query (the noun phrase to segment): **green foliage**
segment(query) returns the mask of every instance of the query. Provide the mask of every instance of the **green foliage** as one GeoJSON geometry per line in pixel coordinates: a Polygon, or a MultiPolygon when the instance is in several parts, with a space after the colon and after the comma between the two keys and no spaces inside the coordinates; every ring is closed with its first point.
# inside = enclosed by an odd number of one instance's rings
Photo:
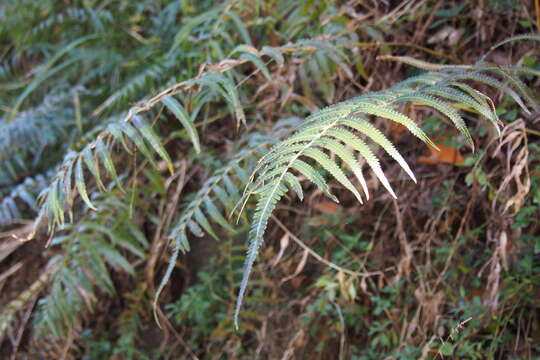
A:
{"type": "MultiPolygon", "coordinates": [[[[409,166],[390,140],[369,122],[369,116],[374,115],[393,121],[406,127],[411,133],[424,142],[436,148],[436,146],[413,120],[405,114],[398,112],[403,103],[411,102],[432,107],[447,117],[474,149],[474,144],[464,120],[453,106],[462,106],[476,111],[490,121],[498,129],[499,121],[494,111],[483,98],[483,94],[463,82],[473,80],[497,87],[515,98],[520,105],[524,106],[520,96],[530,100],[530,105],[535,106],[531,96],[510,71],[480,63],[466,71],[452,66],[444,67],[408,79],[384,91],[364,95],[326,108],[308,117],[293,135],[275,146],[260,159],[247,187],[245,196],[257,193],[258,199],[249,236],[250,243],[236,310],[236,315],[240,310],[250,272],[262,242],[271,215],[278,202],[290,188],[302,199],[301,186],[293,171],[299,173],[316,185],[318,189],[337,202],[337,198],[328,191],[328,186],[321,173],[301,158],[313,159],[316,165],[331,175],[336,181],[355,195],[359,202],[363,203],[362,197],[338,164],[327,155],[325,151],[336,156],[351,170],[362,187],[365,197],[369,199],[367,185],[356,157],[356,152],[362,157],[392,196],[396,196],[381,168],[378,159],[365,142],[354,131],[364,136],[379,146],[400,165],[415,182],[416,180],[409,166]],[[492,77],[491,72],[512,80],[515,90],[504,85],[492,77]]],[[[524,68],[512,71],[528,71],[524,68]]],[[[418,66],[427,67],[419,62],[418,66]]]]}
{"type": "Polygon", "coordinates": [[[145,259],[148,241],[129,217],[129,209],[126,204],[113,197],[109,196],[95,201],[99,204],[99,211],[90,214],[75,225],[66,226],[67,235],[58,236],[51,240],[51,246],[59,245],[62,249],[62,253],[53,258],[56,266],[49,294],[40,300],[36,326],[38,331],[44,334],[49,332],[58,337],[64,337],[75,327],[79,325],[80,317],[84,310],[92,311],[100,292],[111,295],[116,291],[110,272],[108,268],[134,275],[136,271],[128,257],[145,259]]]}
{"type": "Polygon", "coordinates": [[[239,146],[245,146],[229,162],[214,172],[204,183],[198,192],[194,194],[194,199],[186,204],[180,213],[181,215],[176,224],[172,229],[169,238],[174,244],[172,256],[167,269],[156,292],[155,301],[156,303],[161,292],[168,282],[180,252],[186,252],[190,250],[188,236],[188,232],[199,238],[207,234],[218,240],[216,232],[210,222],[215,223],[228,232],[234,234],[235,230],[226,219],[226,214],[232,212],[235,205],[240,199],[240,187],[247,185],[249,172],[254,166],[254,159],[265,153],[266,148],[291,131],[291,126],[295,124],[295,119],[279,121],[272,129],[273,138],[256,133],[251,134],[248,138],[239,141],[239,146]]]}
{"type": "MultiPolygon", "coordinates": [[[[52,245],[43,255],[56,264],[35,312],[36,338],[76,339],[82,343],[81,357],[91,359],[118,356],[129,358],[175,357],[160,345],[142,346],[151,318],[146,310],[154,299],[155,318],[165,320],[157,307],[160,296],[174,326],[185,330],[186,348],[202,357],[252,356],[251,346],[269,330],[285,328],[298,316],[300,331],[282,342],[287,353],[298,344],[323,358],[337,357],[327,351],[339,344],[339,355],[363,360],[390,357],[402,359],[421,358],[429,350],[444,356],[482,358],[482,349],[508,348],[513,344],[502,329],[515,325],[510,315],[493,318],[484,303],[447,283],[481,285],[472,272],[493,261],[482,234],[489,228],[480,213],[474,226],[459,229],[451,222],[432,241],[437,244],[427,255],[410,250],[433,266],[410,272],[406,282],[399,263],[392,268],[396,281],[381,276],[377,285],[364,271],[378,271],[385,261],[377,258],[377,229],[363,228],[362,217],[340,208],[335,214],[309,217],[301,232],[318,254],[349,271],[335,273],[308,260],[308,251],[292,277],[287,272],[292,260],[282,258],[287,242],[271,268],[254,266],[260,251],[268,264],[275,253],[261,251],[264,239],[278,234],[269,224],[281,200],[315,202],[320,194],[355,209],[342,188],[351,193],[358,204],[370,201],[371,210],[386,220],[388,207],[379,208],[375,189],[378,181],[395,200],[400,168],[416,183],[410,160],[415,149],[389,135],[382,124],[395,123],[434,149],[443,140],[456,147],[467,142],[473,149],[489,140],[487,127],[475,121],[482,117],[498,128],[538,109],[537,94],[532,91],[539,73],[532,51],[523,56],[522,66],[502,66],[484,61],[488,55],[517,41],[538,41],[539,35],[524,33],[495,44],[475,65],[446,65],[390,55],[411,47],[444,62],[453,56],[399,41],[399,32],[407,33],[415,15],[408,5],[379,17],[380,3],[365,17],[363,4],[344,5],[331,1],[170,1],[9,1],[0,10],[1,80],[0,177],[0,225],[6,234],[28,219],[36,219],[26,239],[41,238],[41,227],[47,223],[52,245]],[[432,281],[436,270],[442,273],[433,290],[444,292],[449,304],[459,304],[437,325],[449,331],[460,321],[473,318],[459,334],[444,342],[419,342],[432,330],[420,329],[409,342],[402,337],[426,310],[411,304],[422,301],[412,285],[432,281]],[[190,279],[190,256],[210,238],[220,243],[217,254],[180,293],[175,288],[178,277],[190,279]],[[415,75],[400,82],[384,75],[392,66],[384,59],[419,68],[415,75]],[[114,309],[98,330],[87,316],[102,306],[114,309]],[[310,272],[307,287],[291,283],[306,265],[310,272]],[[158,265],[166,241],[172,247],[167,266],[158,265]],[[289,310],[282,304],[283,289],[294,289],[289,310]],[[249,295],[247,289],[252,270],[261,278],[249,295]],[[239,267],[245,242],[248,246],[243,270],[239,267]],[[377,62],[370,48],[384,54],[377,62]],[[251,311],[240,311],[245,297],[251,311]],[[493,90],[498,90],[505,98],[497,102],[493,90]],[[344,341],[357,335],[358,346],[344,341]],[[113,306],[104,302],[110,298],[119,299],[113,306]]],[[[458,176],[430,189],[430,198],[417,207],[420,213],[464,212],[454,189],[463,183],[497,206],[510,195],[498,192],[494,171],[486,163],[489,147],[466,159],[458,176]]],[[[530,251],[501,275],[500,305],[531,317],[539,269],[530,251]]],[[[539,237],[526,231],[534,227],[540,201],[538,178],[531,178],[532,200],[518,211],[512,228],[521,231],[520,246],[540,250],[539,237]]],[[[463,3],[437,9],[428,29],[469,25],[471,5],[463,3]]],[[[431,13],[431,1],[416,6],[414,11],[431,13]]],[[[273,347],[260,342],[255,354],[273,347]]]]}

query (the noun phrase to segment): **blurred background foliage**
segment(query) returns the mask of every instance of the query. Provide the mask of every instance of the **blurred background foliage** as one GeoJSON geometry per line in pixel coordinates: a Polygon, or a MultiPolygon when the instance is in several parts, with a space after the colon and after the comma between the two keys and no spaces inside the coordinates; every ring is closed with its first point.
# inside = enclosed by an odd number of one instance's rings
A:
{"type": "MultiPolygon", "coordinates": [[[[238,332],[231,323],[240,280],[249,223],[243,214],[238,224],[227,218],[233,206],[223,194],[240,192],[259,155],[314,110],[371,91],[381,90],[419,72],[404,64],[377,60],[377,55],[404,55],[439,64],[473,64],[497,42],[513,35],[540,31],[539,2],[515,0],[449,1],[338,1],[228,0],[223,2],[179,0],[6,0],[0,8],[0,110],[2,117],[0,131],[0,352],[5,359],[220,359],[224,358],[303,359],[406,359],[455,358],[480,359],[532,359],[540,356],[540,114],[525,114],[512,98],[488,90],[505,125],[500,138],[473,113],[466,114],[479,149],[472,154],[436,112],[413,104],[407,111],[435,140],[442,151],[432,153],[397,126],[375,119],[413,166],[419,184],[406,181],[397,164],[383,160],[383,167],[399,197],[395,200],[381,190],[375,176],[366,178],[374,196],[363,205],[332,182],[341,204],[326,201],[319,190],[310,189],[302,203],[292,195],[278,207],[253,273],[238,332]],[[92,144],[98,134],[165,89],[203,74],[208,69],[223,75],[211,84],[196,84],[176,96],[201,137],[178,125],[174,103],[152,106],[140,116],[158,135],[171,159],[165,159],[149,133],[130,135],[131,142],[147,143],[147,152],[109,151],[123,187],[114,186],[113,175],[86,181],[89,202],[98,209],[92,212],[86,202],[71,200],[70,220],[51,236],[40,230],[32,241],[19,241],[30,234],[46,189],[73,154],[92,144]],[[186,237],[189,248],[167,272],[169,233],[186,237]],[[153,316],[153,298],[165,273],[170,273],[153,316]],[[212,222],[200,229],[205,217],[212,222]]],[[[540,71],[538,43],[524,41],[503,46],[489,55],[488,60],[504,65],[517,64],[540,71]]],[[[523,79],[536,95],[540,87],[537,76],[523,79]]]]}

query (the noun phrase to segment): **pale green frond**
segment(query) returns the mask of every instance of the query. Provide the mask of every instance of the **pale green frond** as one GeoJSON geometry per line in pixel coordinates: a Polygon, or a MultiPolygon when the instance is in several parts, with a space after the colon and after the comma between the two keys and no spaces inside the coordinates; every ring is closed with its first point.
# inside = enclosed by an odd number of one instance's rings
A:
{"type": "Polygon", "coordinates": [[[235,327],[238,329],[238,319],[242,303],[244,298],[252,268],[263,241],[263,237],[270,217],[277,203],[288,189],[280,181],[280,179],[275,180],[270,189],[263,194],[257,203],[257,205],[249,235],[250,241],[246,258],[243,271],[243,275],[235,307],[234,320],[235,327]]]}
{"type": "MultiPolygon", "coordinates": [[[[257,171],[262,168],[268,165],[272,166],[276,165],[276,161],[284,162],[282,160],[292,156],[299,151],[300,151],[309,143],[308,139],[303,142],[297,143],[293,145],[289,145],[288,147],[281,147],[274,149],[270,150],[258,163],[256,169],[257,171]]],[[[314,136],[310,135],[310,140],[313,140],[314,136]]]]}
{"type": "Polygon", "coordinates": [[[365,113],[389,119],[398,123],[404,126],[414,135],[426,143],[433,147],[437,147],[431,140],[416,124],[412,119],[405,115],[387,107],[381,106],[374,106],[370,104],[362,104],[357,106],[353,115],[355,115],[358,113],[365,113]]]}
{"type": "MultiPolygon", "coordinates": [[[[346,164],[347,164],[357,178],[361,184],[367,199],[369,195],[367,192],[367,185],[364,178],[361,170],[361,166],[351,152],[347,148],[337,141],[332,138],[324,138],[320,140],[321,146],[334,153],[346,164]]],[[[329,133],[332,129],[327,132],[328,135],[330,135],[329,133]]]]}
{"type": "Polygon", "coordinates": [[[236,12],[228,10],[227,10],[223,13],[226,14],[232,20],[241,36],[244,43],[247,44],[252,45],[252,43],[248,30],[244,21],[240,18],[236,12]]]}
{"type": "Polygon", "coordinates": [[[61,225],[65,224],[64,223],[64,211],[60,197],[59,184],[59,179],[57,179],[52,182],[47,198],[48,205],[52,212],[56,222],[61,225]]]}
{"type": "MultiPolygon", "coordinates": [[[[298,194],[300,199],[303,195],[299,179],[291,172],[292,168],[308,179],[327,195],[336,200],[329,192],[327,182],[313,166],[301,159],[308,158],[328,172],[342,185],[354,194],[361,203],[362,199],[357,190],[334,160],[321,149],[338,157],[349,166],[357,178],[367,198],[368,194],[367,184],[360,165],[350,148],[364,158],[370,168],[392,196],[397,197],[381,167],[379,160],[369,147],[353,130],[373,141],[397,162],[415,182],[415,177],[406,161],[388,138],[368,121],[365,115],[373,115],[394,121],[404,126],[414,135],[437,149],[434,143],[410,117],[396,110],[396,106],[402,103],[417,103],[433,108],[449,118],[454,125],[473,147],[473,142],[464,120],[450,102],[459,108],[467,107],[487,118],[496,126],[498,120],[490,99],[462,81],[476,81],[499,88],[519,101],[520,97],[513,89],[494,78],[475,70],[474,66],[443,66],[433,68],[433,71],[408,79],[386,90],[367,94],[327,107],[309,116],[293,135],[279,142],[260,158],[246,185],[241,202],[243,207],[250,195],[256,195],[258,199],[249,237],[249,249],[245,264],[234,317],[236,324],[252,267],[263,240],[264,233],[273,210],[287,190],[286,184],[298,194]]],[[[328,62],[315,52],[315,58],[308,61],[314,80],[328,97],[330,90],[317,80],[317,71],[328,72],[330,68],[328,62]]],[[[522,83],[506,80],[521,93],[522,83]]],[[[306,81],[305,87],[307,92],[309,86],[306,81]]]]}
{"type": "Polygon", "coordinates": [[[286,173],[284,176],[284,181],[288,183],[290,188],[294,190],[300,200],[303,200],[303,192],[302,187],[300,183],[296,177],[290,173],[286,173]]]}
{"type": "Polygon", "coordinates": [[[184,228],[176,237],[172,239],[172,250],[167,267],[163,276],[156,290],[153,303],[154,314],[154,318],[159,325],[159,321],[156,310],[157,308],[157,303],[162,292],[169,280],[174,269],[176,265],[176,262],[181,251],[185,253],[185,252],[189,251],[189,243],[184,228]]]}
{"type": "Polygon", "coordinates": [[[313,159],[318,163],[326,170],[340,183],[346,188],[353,193],[360,203],[364,203],[359,193],[354,186],[349,180],[341,169],[323,152],[317,149],[313,148],[307,148],[302,154],[313,159]]]}
{"type": "Polygon", "coordinates": [[[234,206],[234,201],[230,196],[221,186],[217,185],[216,184],[213,188],[213,192],[219,200],[224,207],[228,209],[232,209],[234,206]]]}
{"type": "Polygon", "coordinates": [[[477,64],[475,68],[477,72],[487,72],[499,75],[504,81],[504,82],[509,84],[512,89],[516,90],[519,95],[526,100],[530,107],[535,110],[539,110],[538,99],[533,98],[536,97],[523,82],[519,77],[512,74],[513,71],[503,66],[493,66],[482,64],[477,64]]]}
{"type": "Polygon", "coordinates": [[[498,80],[488,75],[482,73],[472,72],[458,72],[453,74],[449,77],[452,81],[467,80],[473,80],[478,82],[483,83],[503,92],[511,97],[522,109],[525,113],[529,114],[530,112],[526,106],[523,102],[520,96],[511,88],[505,84],[498,80]]]}
{"type": "Polygon", "coordinates": [[[80,60],[81,56],[74,56],[53,68],[52,67],[58,59],[62,58],[65,54],[87,41],[97,38],[97,34],[91,34],[77,39],[64,47],[51,57],[32,81],[19,96],[12,107],[8,120],[8,121],[12,121],[17,114],[24,101],[35,89],[47,79],[58,73],[74,63],[80,60]]]}
{"type": "Polygon", "coordinates": [[[285,61],[282,52],[275,48],[274,47],[264,46],[261,50],[260,52],[262,55],[266,55],[272,58],[277,63],[279,67],[283,66],[285,61]]]}
{"type": "MultiPolygon", "coordinates": [[[[407,173],[416,183],[415,176],[406,161],[386,136],[376,128],[364,119],[360,118],[358,119],[343,119],[340,123],[358,131],[365,135],[385,150],[407,173]]],[[[359,146],[358,151],[365,157],[367,161],[376,159],[375,155],[369,151],[369,147],[359,146]]],[[[390,193],[395,197],[387,181],[383,182],[390,193]]],[[[350,144],[360,144],[356,140],[350,144]]]]}
{"type": "Polygon", "coordinates": [[[205,197],[203,201],[208,214],[212,219],[212,220],[220,225],[232,233],[236,232],[234,230],[229,223],[222,215],[218,208],[215,205],[209,198],[210,197],[205,197]]]}
{"type": "Polygon", "coordinates": [[[190,220],[187,222],[187,226],[191,233],[197,237],[201,237],[204,236],[204,233],[200,226],[194,221],[190,220]]]}
{"type": "Polygon", "coordinates": [[[319,172],[315,170],[312,166],[305,162],[297,158],[291,165],[291,167],[298,171],[298,172],[304,176],[311,182],[316,185],[316,187],[320,190],[335,202],[339,202],[335,195],[331,194],[330,190],[324,178],[321,176],[319,172]]]}
{"type": "Polygon", "coordinates": [[[129,147],[127,143],[124,135],[120,127],[117,123],[114,123],[109,125],[106,129],[113,137],[117,143],[121,143],[123,148],[129,155],[133,155],[132,151],[129,147]]]}
{"type": "Polygon", "coordinates": [[[521,34],[513,36],[512,36],[501,41],[491,47],[488,52],[485,53],[482,57],[480,61],[483,61],[492,51],[505,44],[516,41],[525,40],[540,41],[540,34],[534,33],[531,33],[527,34],[521,34]]]}
{"type": "MultiPolygon", "coordinates": [[[[73,197],[72,178],[74,161],[75,159],[71,156],[68,161],[62,177],[62,192],[64,197],[67,204],[68,209],[71,209],[73,202],[73,197]]],[[[69,154],[73,156],[73,154],[69,154]]]]}
{"type": "Polygon", "coordinates": [[[450,119],[458,130],[464,135],[467,141],[471,146],[474,150],[474,143],[466,125],[465,122],[459,113],[451,106],[446,103],[441,101],[434,97],[423,93],[413,93],[409,95],[403,95],[396,99],[396,102],[416,102],[422,104],[427,105],[434,108],[439,111],[450,119]]]}
{"type": "Polygon", "coordinates": [[[158,169],[158,166],[143,139],[136,130],[130,123],[124,122],[123,121],[118,123],[118,126],[123,133],[131,140],[138,150],[142,153],[155,169],[158,169]]]}
{"type": "Polygon", "coordinates": [[[246,124],[245,116],[236,87],[231,80],[222,74],[214,73],[210,73],[187,83],[193,83],[207,86],[223,96],[227,103],[227,104],[232,110],[236,117],[238,124],[241,123],[246,124]]]}
{"type": "Polygon", "coordinates": [[[467,94],[472,98],[476,100],[480,104],[482,104],[484,108],[488,108],[490,114],[491,114],[489,118],[498,130],[502,123],[497,114],[496,109],[494,105],[492,100],[486,95],[468,85],[464,83],[450,81],[448,84],[458,89],[467,94]]]}
{"type": "Polygon", "coordinates": [[[204,214],[198,206],[194,211],[194,216],[196,220],[203,229],[215,239],[217,240],[218,238],[216,234],[205,215],[204,214]]]}
{"type": "Polygon", "coordinates": [[[257,68],[265,77],[267,80],[271,80],[271,76],[267,66],[262,60],[259,56],[256,55],[251,53],[243,53],[240,57],[240,59],[249,61],[253,63],[257,68]]]}
{"type": "MultiPolygon", "coordinates": [[[[344,129],[338,128],[336,129],[332,129],[328,131],[328,135],[340,140],[360,153],[360,154],[366,161],[377,177],[381,182],[385,188],[389,191],[391,195],[395,197],[395,194],[379,163],[379,161],[368,146],[362,140],[346,130],[344,129]]],[[[369,195],[367,189],[367,185],[364,179],[361,183],[367,198],[369,199],[369,195]]],[[[413,181],[417,181],[411,171],[413,181]]]]}
{"type": "Polygon", "coordinates": [[[190,19],[184,24],[176,34],[174,38],[173,43],[169,51],[169,54],[172,54],[188,37],[194,28],[204,23],[216,19],[223,11],[223,7],[219,6],[211,10],[205,12],[190,19]]]}
{"type": "Polygon", "coordinates": [[[487,119],[490,120],[499,133],[500,131],[498,124],[498,119],[495,112],[487,105],[485,101],[480,102],[478,101],[483,99],[473,98],[473,97],[449,87],[443,87],[433,86],[422,90],[424,92],[454,101],[465,105],[475,110],[487,119]]]}
{"type": "Polygon", "coordinates": [[[260,172],[256,182],[250,190],[254,193],[262,192],[262,188],[258,188],[266,183],[267,183],[277,176],[278,176],[286,172],[289,167],[289,163],[292,159],[293,155],[287,157],[279,159],[279,165],[273,164],[273,166],[260,172]]]}

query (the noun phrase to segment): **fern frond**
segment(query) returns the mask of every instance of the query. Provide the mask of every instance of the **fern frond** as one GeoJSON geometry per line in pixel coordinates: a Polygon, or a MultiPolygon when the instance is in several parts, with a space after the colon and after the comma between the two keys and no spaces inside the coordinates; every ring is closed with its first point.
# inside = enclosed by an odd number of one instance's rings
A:
{"type": "MultiPolygon", "coordinates": [[[[325,189],[326,183],[320,172],[301,159],[310,159],[319,167],[327,172],[340,184],[353,193],[362,204],[362,197],[335,160],[328,155],[333,154],[351,169],[368,197],[367,186],[355,153],[363,158],[391,195],[395,195],[379,164],[377,157],[354,131],[364,136],[383,149],[415,180],[412,171],[391,141],[370,123],[369,116],[375,116],[394,121],[403,125],[415,136],[430,146],[436,147],[414,120],[399,110],[404,103],[415,103],[433,108],[449,118],[453,125],[474,149],[474,144],[464,119],[456,108],[472,108],[497,127],[499,121],[492,106],[486,101],[487,97],[464,81],[476,81],[493,86],[511,96],[525,108],[522,97],[532,106],[535,101],[528,94],[525,85],[507,69],[479,64],[475,66],[437,66],[433,71],[408,79],[385,90],[360,96],[328,107],[308,117],[293,135],[277,144],[259,160],[244,191],[244,203],[251,194],[256,194],[258,198],[249,236],[249,247],[244,267],[243,277],[238,294],[234,318],[235,324],[238,328],[238,318],[247,287],[249,276],[263,239],[268,222],[277,203],[290,188],[299,194],[299,183],[290,179],[296,178],[295,171],[299,172],[321,189],[325,189]],[[492,76],[503,78],[503,82],[492,76]]],[[[425,67],[424,62],[408,61],[411,65],[425,67]]]]}
{"type": "MultiPolygon", "coordinates": [[[[156,308],[159,297],[170,277],[180,253],[189,251],[189,242],[188,238],[189,232],[196,237],[202,237],[205,232],[218,241],[218,235],[211,223],[217,224],[222,229],[230,233],[235,233],[235,230],[226,219],[226,213],[232,213],[241,196],[240,189],[248,183],[248,174],[253,168],[253,160],[266,152],[267,147],[290,132],[296,121],[283,120],[274,125],[273,137],[266,136],[256,133],[251,134],[239,142],[240,145],[247,142],[247,148],[241,151],[231,160],[212,174],[194,195],[194,199],[183,206],[180,216],[168,237],[172,245],[172,253],[168,266],[156,291],[154,302],[154,309],[156,308]]],[[[297,192],[299,183],[291,179],[297,192]]]]}
{"type": "Polygon", "coordinates": [[[98,115],[104,110],[111,107],[115,107],[117,104],[124,103],[129,99],[134,97],[139,91],[145,88],[149,88],[153,84],[160,80],[164,74],[165,70],[164,66],[165,62],[164,61],[146,66],[135,76],[128,79],[126,83],[112,94],[94,111],[94,115],[98,115]]]}
{"type": "MultiPolygon", "coordinates": [[[[47,147],[57,143],[62,139],[72,136],[74,111],[70,106],[71,93],[64,89],[60,88],[51,91],[51,95],[46,96],[38,106],[21,112],[11,121],[6,118],[2,119],[3,124],[0,128],[0,186],[8,186],[17,180],[17,172],[33,170],[54,159],[43,156],[43,152],[47,147]]],[[[78,91],[84,92],[84,89],[77,88],[78,91]]]]}
{"type": "Polygon", "coordinates": [[[246,125],[246,119],[237,89],[233,82],[227,77],[222,74],[216,73],[210,73],[185,83],[188,87],[193,84],[197,84],[206,86],[222,96],[226,101],[227,106],[229,107],[232,115],[236,117],[238,127],[240,123],[246,125]]]}
{"type": "Polygon", "coordinates": [[[32,81],[18,97],[16,100],[8,117],[8,121],[12,121],[18,113],[23,102],[40,84],[48,78],[61,71],[75,62],[81,59],[83,57],[75,55],[58,65],[56,65],[56,62],[72,50],[88,41],[95,39],[98,35],[92,34],[75,40],[56,52],[48,61],[39,68],[40,70],[32,81]]]}
{"type": "Polygon", "coordinates": [[[100,289],[108,294],[114,294],[115,288],[111,275],[110,268],[133,275],[134,271],[132,261],[128,260],[128,256],[136,258],[144,258],[148,242],[129,216],[129,209],[127,205],[111,197],[101,196],[95,200],[100,211],[89,213],[87,218],[75,225],[69,225],[65,227],[65,235],[55,237],[50,244],[61,247],[62,252],[54,258],[56,266],[51,276],[51,286],[49,294],[45,297],[39,300],[36,318],[36,326],[38,333],[49,332],[58,337],[64,337],[78,323],[85,312],[92,311],[93,305],[96,301],[96,290],[100,289]]]}
{"type": "MultiPolygon", "coordinates": [[[[239,59],[248,61],[254,64],[257,69],[264,75],[267,80],[271,80],[270,72],[266,64],[261,57],[262,52],[260,52],[255,48],[248,45],[243,44],[236,47],[229,55],[229,57],[236,53],[241,52],[239,59]]],[[[275,59],[280,59],[278,58],[272,58],[275,59]]]]}
{"type": "MultiPolygon", "coordinates": [[[[107,173],[115,182],[118,188],[122,189],[122,184],[113,162],[111,150],[115,144],[121,145],[127,152],[132,153],[126,143],[131,141],[153,166],[157,166],[152,152],[157,153],[166,163],[170,171],[172,171],[172,162],[162,145],[161,141],[149,125],[145,124],[139,113],[148,111],[161,102],[174,114],[186,131],[196,150],[200,150],[200,140],[194,125],[195,119],[203,107],[209,106],[216,94],[224,100],[232,115],[237,118],[237,124],[246,123],[246,118],[241,101],[241,95],[236,84],[231,80],[231,76],[223,75],[235,66],[247,62],[247,59],[234,62],[234,66],[220,67],[203,73],[192,79],[176,84],[139,106],[132,107],[121,121],[103,121],[104,125],[96,127],[88,137],[97,136],[74,155],[70,154],[64,158],[57,175],[50,188],[44,194],[45,199],[40,215],[51,215],[49,225],[51,229],[58,225],[64,224],[64,211],[70,212],[74,197],[80,195],[85,204],[91,208],[94,207],[89,196],[84,175],[85,169],[89,171],[101,191],[106,191],[100,167],[104,167],[107,173]],[[173,96],[184,91],[198,86],[202,88],[189,104],[192,110],[190,114],[173,96]],[[75,185],[75,189],[71,189],[72,181],[75,185]]],[[[284,53],[296,49],[292,44],[284,47],[268,48],[259,54],[267,53],[273,59],[281,61],[284,53]]],[[[93,113],[97,114],[114,102],[115,94],[93,113]]],[[[216,221],[224,223],[226,221],[215,216],[216,221]]],[[[241,47],[240,50],[247,50],[252,48],[241,47]]]]}
{"type": "Polygon", "coordinates": [[[120,190],[124,191],[121,178],[116,169],[111,151],[114,144],[122,144],[126,149],[128,140],[132,141],[136,148],[142,152],[152,165],[157,168],[157,164],[153,158],[154,154],[159,155],[165,162],[172,174],[173,169],[170,157],[164,148],[159,137],[145,120],[139,116],[134,116],[133,121],[135,126],[123,121],[109,124],[105,129],[100,132],[96,139],[88,143],[78,153],[70,151],[66,156],[49,188],[45,190],[42,211],[49,219],[49,227],[53,229],[55,225],[64,225],[64,211],[70,211],[73,204],[73,197],[78,193],[86,205],[92,209],[96,209],[88,195],[87,184],[84,175],[84,169],[88,170],[102,192],[106,191],[100,167],[104,168],[106,172],[120,190]],[[76,189],[71,188],[73,182],[76,189]]]}
{"type": "Polygon", "coordinates": [[[501,41],[491,47],[482,57],[480,61],[482,61],[494,50],[505,44],[516,41],[527,40],[536,41],[540,41],[540,34],[535,33],[532,33],[528,34],[521,34],[512,36],[501,41]]]}

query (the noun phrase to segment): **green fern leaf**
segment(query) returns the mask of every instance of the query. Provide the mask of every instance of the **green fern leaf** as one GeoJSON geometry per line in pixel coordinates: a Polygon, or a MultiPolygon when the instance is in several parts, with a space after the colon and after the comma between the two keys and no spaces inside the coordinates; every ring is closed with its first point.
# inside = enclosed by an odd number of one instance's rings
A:
{"type": "Polygon", "coordinates": [[[192,142],[195,149],[198,154],[201,151],[199,137],[194,125],[189,115],[182,105],[173,97],[167,96],[160,100],[176,117],[180,122],[187,132],[189,137],[192,142]]]}
{"type": "Polygon", "coordinates": [[[257,68],[264,76],[267,80],[271,80],[271,76],[267,66],[266,65],[261,59],[260,57],[254,54],[250,53],[243,53],[240,57],[240,59],[249,61],[253,63],[257,68]]]}
{"type": "Polygon", "coordinates": [[[89,208],[93,210],[97,210],[90,200],[87,193],[86,186],[83,173],[82,162],[82,158],[78,158],[76,162],[75,169],[75,182],[77,189],[83,200],[88,206],[89,208]]]}
{"type": "Polygon", "coordinates": [[[174,174],[174,171],[172,161],[169,155],[161,143],[160,139],[157,135],[153,130],[150,125],[140,118],[136,118],[134,122],[140,132],[145,139],[149,142],[152,147],[161,157],[165,162],[169,170],[170,174],[174,174]]]}
{"type": "MultiPolygon", "coordinates": [[[[412,179],[416,180],[408,164],[389,139],[367,120],[366,115],[372,115],[388,119],[404,125],[411,133],[426,143],[436,148],[434,144],[413,120],[395,109],[398,104],[415,102],[435,109],[445,115],[474,148],[474,144],[465,122],[456,109],[448,101],[453,102],[457,108],[466,107],[472,109],[488,119],[497,127],[499,122],[490,99],[462,81],[468,80],[480,82],[500,89],[512,97],[524,108],[519,92],[530,103],[535,100],[527,96],[524,84],[510,75],[510,71],[478,66],[436,66],[433,71],[408,79],[386,90],[360,96],[325,108],[308,117],[295,133],[278,143],[260,158],[246,185],[240,203],[244,206],[251,194],[258,197],[249,237],[249,246],[234,314],[234,326],[238,327],[239,314],[251,271],[259,249],[263,242],[264,233],[276,204],[288,190],[286,183],[301,199],[303,195],[301,184],[291,170],[298,171],[326,194],[337,201],[329,192],[327,182],[315,168],[300,158],[309,158],[329,173],[342,185],[354,194],[357,199],[362,202],[360,194],[339,166],[327,153],[335,155],[354,172],[365,194],[369,198],[367,186],[360,164],[354,156],[356,152],[362,156],[377,177],[392,196],[396,196],[380,165],[379,160],[364,141],[352,131],[357,131],[379,146],[398,163],[412,179]],[[481,71],[498,73],[517,91],[481,71]]],[[[328,64],[323,62],[311,66],[321,66],[322,71],[329,71],[328,64]]]]}
{"type": "Polygon", "coordinates": [[[466,125],[463,119],[455,109],[446,103],[441,101],[436,98],[426,94],[420,93],[408,95],[403,95],[396,99],[396,102],[417,102],[422,104],[427,105],[436,109],[445,115],[453,122],[455,126],[465,137],[474,150],[474,143],[466,125]]]}
{"type": "Polygon", "coordinates": [[[153,157],[145,143],[143,139],[136,130],[133,126],[126,122],[122,121],[122,122],[118,123],[118,126],[123,133],[134,143],[136,147],[146,158],[155,169],[159,169],[158,165],[155,161],[153,157]]]}
{"type": "Polygon", "coordinates": [[[123,188],[122,184],[118,176],[111,156],[107,148],[100,137],[95,143],[96,150],[101,159],[105,168],[118,187],[121,191],[126,192],[123,188]]]}
{"type": "Polygon", "coordinates": [[[241,282],[236,304],[234,316],[234,323],[237,330],[238,328],[238,320],[241,307],[247,288],[249,276],[261,245],[263,241],[263,237],[270,217],[277,203],[288,189],[281,183],[281,176],[273,182],[267,192],[263,193],[257,204],[257,208],[253,217],[252,225],[249,236],[250,242],[245,262],[243,273],[243,277],[241,282]]]}
{"type": "Polygon", "coordinates": [[[91,150],[90,146],[87,146],[83,149],[82,154],[83,158],[86,166],[90,171],[96,181],[98,186],[102,191],[106,191],[103,183],[101,179],[99,168],[97,161],[94,156],[94,155],[91,150]]]}

